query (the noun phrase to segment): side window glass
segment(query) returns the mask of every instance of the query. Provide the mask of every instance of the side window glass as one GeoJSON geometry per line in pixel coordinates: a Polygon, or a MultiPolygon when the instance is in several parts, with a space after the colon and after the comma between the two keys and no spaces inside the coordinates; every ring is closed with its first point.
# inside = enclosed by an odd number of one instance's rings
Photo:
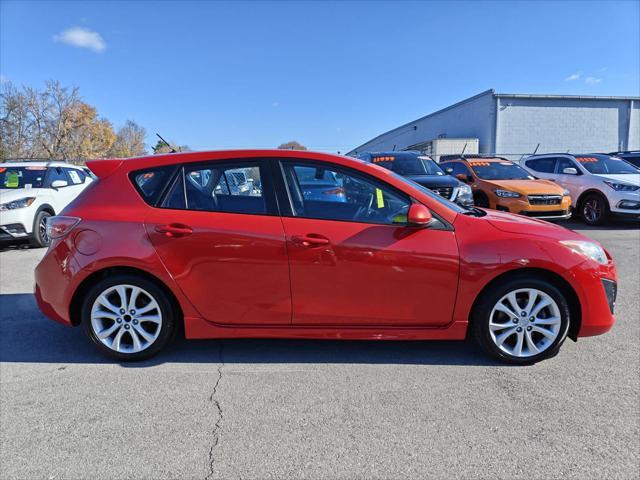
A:
{"type": "Polygon", "coordinates": [[[556,160],[555,158],[543,158],[539,159],[536,159],[525,162],[525,165],[535,171],[543,173],[554,173],[555,170],[556,160]]]}
{"type": "Polygon", "coordinates": [[[154,205],[158,200],[163,191],[168,180],[175,168],[176,167],[170,166],[168,167],[160,167],[148,170],[133,172],[130,177],[139,193],[148,204],[154,205]]]}
{"type": "Polygon", "coordinates": [[[564,157],[558,159],[557,166],[557,173],[562,174],[565,168],[577,168],[575,164],[571,159],[564,157]]]}
{"type": "Polygon", "coordinates": [[[66,181],[64,182],[70,183],[70,182],[67,176],[64,171],[61,167],[51,167],[49,170],[49,175],[48,186],[50,186],[54,181],[59,180],[66,181]]]}
{"type": "Polygon", "coordinates": [[[70,183],[74,185],[82,184],[84,181],[84,174],[81,172],[77,170],[73,169],[65,169],[67,173],[70,180],[70,183]]]}
{"type": "Polygon", "coordinates": [[[352,174],[345,169],[329,169],[319,166],[295,164],[286,162],[282,165],[295,216],[311,218],[382,224],[401,224],[406,222],[406,216],[410,203],[409,199],[383,184],[356,173],[352,174]]]}
{"type": "Polygon", "coordinates": [[[167,208],[217,212],[258,214],[267,214],[267,208],[262,188],[261,170],[257,164],[237,167],[227,165],[219,167],[214,165],[200,166],[186,166],[175,182],[165,200],[163,206],[167,208]]]}

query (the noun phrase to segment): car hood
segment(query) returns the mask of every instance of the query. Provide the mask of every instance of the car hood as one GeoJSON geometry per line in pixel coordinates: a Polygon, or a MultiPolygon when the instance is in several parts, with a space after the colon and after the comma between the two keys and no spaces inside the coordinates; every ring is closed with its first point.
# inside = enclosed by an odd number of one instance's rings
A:
{"type": "Polygon", "coordinates": [[[407,178],[415,182],[428,188],[445,187],[458,187],[461,183],[460,181],[448,175],[406,175],[406,179],[407,178]]]}
{"type": "Polygon", "coordinates": [[[545,221],[509,213],[490,210],[484,210],[488,213],[485,218],[491,225],[499,230],[510,233],[540,236],[560,240],[567,240],[574,239],[585,240],[585,237],[559,225],[545,221]]]}
{"type": "Polygon", "coordinates": [[[547,180],[537,179],[535,180],[484,180],[484,182],[497,188],[516,192],[522,195],[541,194],[547,194],[562,195],[564,190],[564,189],[557,184],[547,180]]]}
{"type": "Polygon", "coordinates": [[[607,180],[624,183],[640,186],[640,174],[593,174],[605,180],[607,180]]]}
{"type": "Polygon", "coordinates": [[[40,194],[40,189],[28,188],[21,188],[19,189],[0,189],[0,203],[5,203],[13,201],[24,198],[32,197],[36,197],[40,194]]]}

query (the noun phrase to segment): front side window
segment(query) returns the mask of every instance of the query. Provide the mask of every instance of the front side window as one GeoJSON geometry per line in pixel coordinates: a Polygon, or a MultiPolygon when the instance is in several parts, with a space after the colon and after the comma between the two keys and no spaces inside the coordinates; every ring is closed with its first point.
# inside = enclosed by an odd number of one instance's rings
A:
{"type": "Polygon", "coordinates": [[[45,177],[47,171],[47,167],[4,167],[0,166],[0,189],[43,188],[45,177]]]}
{"type": "Polygon", "coordinates": [[[51,167],[48,172],[49,177],[48,180],[49,187],[55,181],[63,181],[69,183],[69,180],[63,168],[59,167],[51,167]]]}
{"type": "Polygon", "coordinates": [[[382,224],[406,224],[406,216],[411,202],[409,198],[382,183],[347,169],[335,168],[328,168],[318,165],[283,162],[283,171],[292,206],[294,216],[309,218],[382,224]]]}
{"type": "Polygon", "coordinates": [[[267,207],[265,197],[263,193],[263,181],[260,167],[256,164],[243,163],[242,165],[227,165],[213,164],[192,166],[186,165],[180,172],[173,184],[163,204],[165,208],[218,212],[254,214],[267,214],[267,207]]]}
{"type": "Polygon", "coordinates": [[[459,162],[455,162],[451,163],[448,163],[442,166],[446,169],[447,169],[451,168],[452,172],[451,174],[454,176],[460,175],[464,175],[465,178],[469,176],[470,176],[470,172],[466,166],[463,163],[459,162]]]}
{"type": "Polygon", "coordinates": [[[556,158],[539,158],[541,159],[530,160],[525,162],[527,167],[537,172],[546,173],[555,173],[556,158]]]}
{"type": "Polygon", "coordinates": [[[563,174],[565,168],[572,168],[576,169],[577,172],[581,172],[580,171],[576,166],[571,159],[563,157],[558,159],[557,169],[557,173],[562,174],[563,174]]]}

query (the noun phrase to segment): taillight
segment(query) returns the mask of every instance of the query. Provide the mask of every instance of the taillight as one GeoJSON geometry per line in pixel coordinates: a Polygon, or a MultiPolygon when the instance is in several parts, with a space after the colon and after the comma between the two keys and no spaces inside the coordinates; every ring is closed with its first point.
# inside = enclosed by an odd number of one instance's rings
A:
{"type": "Polygon", "coordinates": [[[61,216],[55,216],[47,218],[47,234],[50,239],[54,239],[63,237],[69,233],[81,220],[81,219],[77,217],[61,216]]]}

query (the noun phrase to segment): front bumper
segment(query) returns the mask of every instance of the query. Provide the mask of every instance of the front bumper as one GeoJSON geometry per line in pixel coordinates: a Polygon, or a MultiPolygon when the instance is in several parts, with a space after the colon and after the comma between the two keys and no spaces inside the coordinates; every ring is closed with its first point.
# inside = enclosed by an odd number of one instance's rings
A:
{"type": "Polygon", "coordinates": [[[620,216],[625,216],[635,218],[640,218],[640,191],[630,192],[610,191],[607,192],[609,205],[611,213],[620,216]]]}
{"type": "Polygon", "coordinates": [[[33,228],[33,221],[35,210],[31,207],[27,207],[11,210],[4,210],[0,211],[0,240],[16,240],[28,237],[31,233],[33,228]]]}
{"type": "Polygon", "coordinates": [[[526,196],[515,198],[506,198],[494,196],[495,210],[505,211],[522,215],[529,217],[545,219],[567,219],[571,217],[570,204],[571,206],[571,198],[568,196],[563,196],[559,203],[551,205],[536,205],[529,203],[526,196]]]}
{"type": "Polygon", "coordinates": [[[615,266],[611,260],[607,265],[589,266],[585,263],[577,266],[570,270],[572,278],[571,283],[576,291],[581,305],[582,318],[580,328],[577,333],[578,337],[594,336],[606,333],[612,328],[615,322],[614,310],[617,291],[617,275],[615,266]]]}

